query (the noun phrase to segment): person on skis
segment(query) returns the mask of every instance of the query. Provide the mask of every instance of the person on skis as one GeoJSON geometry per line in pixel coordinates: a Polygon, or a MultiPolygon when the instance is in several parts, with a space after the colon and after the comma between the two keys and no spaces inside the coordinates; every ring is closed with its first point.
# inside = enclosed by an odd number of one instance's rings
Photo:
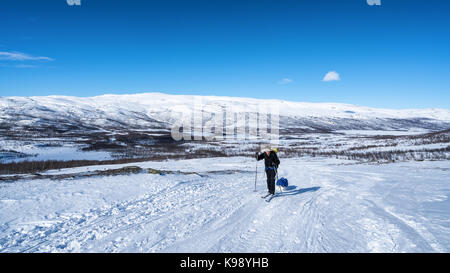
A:
{"type": "Polygon", "coordinates": [[[267,183],[268,191],[269,195],[274,195],[275,193],[275,179],[278,167],[280,163],[280,160],[279,160],[275,149],[271,149],[267,148],[263,153],[256,153],[256,157],[257,161],[264,159],[266,175],[267,177],[267,183]]]}

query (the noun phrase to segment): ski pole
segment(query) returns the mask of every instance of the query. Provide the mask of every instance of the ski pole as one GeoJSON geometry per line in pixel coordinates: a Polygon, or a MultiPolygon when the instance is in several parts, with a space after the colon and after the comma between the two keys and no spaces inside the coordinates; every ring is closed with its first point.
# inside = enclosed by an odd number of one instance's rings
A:
{"type": "Polygon", "coordinates": [[[255,183],[254,192],[258,191],[256,190],[257,176],[257,167],[258,161],[256,161],[255,166],[255,183]]]}

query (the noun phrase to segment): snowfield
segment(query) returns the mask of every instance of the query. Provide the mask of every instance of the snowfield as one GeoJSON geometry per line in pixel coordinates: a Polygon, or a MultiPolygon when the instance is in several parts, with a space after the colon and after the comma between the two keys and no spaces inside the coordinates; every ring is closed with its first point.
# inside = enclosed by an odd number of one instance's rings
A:
{"type": "Polygon", "coordinates": [[[121,165],[85,167],[46,172],[51,174],[84,172],[91,168],[118,168],[126,166],[147,167],[162,170],[182,171],[165,175],[145,173],[111,176],[100,176],[58,180],[42,179],[0,183],[0,252],[450,252],[450,161],[407,162],[388,164],[359,164],[346,160],[315,158],[303,158],[281,159],[279,176],[289,178],[289,187],[269,203],[260,198],[266,191],[262,161],[258,165],[258,191],[254,192],[255,160],[243,157],[218,158],[136,163],[121,165]],[[190,174],[180,172],[196,172],[190,174]]]}

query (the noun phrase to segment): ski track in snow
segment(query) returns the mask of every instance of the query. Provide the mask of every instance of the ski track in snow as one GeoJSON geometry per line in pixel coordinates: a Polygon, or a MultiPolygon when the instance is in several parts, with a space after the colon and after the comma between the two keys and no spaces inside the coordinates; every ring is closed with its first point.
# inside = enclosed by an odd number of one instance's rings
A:
{"type": "MultiPolygon", "coordinates": [[[[210,174],[205,176],[173,174],[164,176],[149,174],[54,181],[49,180],[25,181],[0,185],[0,252],[449,252],[450,246],[449,201],[450,187],[448,181],[450,164],[446,162],[412,162],[383,165],[341,165],[345,161],[308,159],[284,159],[280,168],[280,175],[289,178],[289,187],[269,203],[259,197],[265,192],[265,176],[259,172],[258,192],[253,191],[254,173],[210,174]]],[[[244,168],[250,171],[254,166],[254,161],[242,158],[216,158],[173,162],[172,169],[189,162],[199,172],[223,167],[227,161],[230,169],[244,168]]]]}

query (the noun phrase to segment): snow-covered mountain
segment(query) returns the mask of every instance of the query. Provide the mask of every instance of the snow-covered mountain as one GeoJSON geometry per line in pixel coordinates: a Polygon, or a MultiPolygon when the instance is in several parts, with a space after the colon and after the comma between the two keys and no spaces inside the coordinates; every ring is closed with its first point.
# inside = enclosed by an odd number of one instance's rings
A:
{"type": "MultiPolygon", "coordinates": [[[[0,97],[0,163],[21,160],[67,160],[94,159],[101,160],[123,158],[170,158],[208,156],[250,155],[260,145],[266,145],[267,137],[261,137],[255,142],[243,143],[243,138],[227,139],[223,141],[176,141],[172,138],[171,131],[173,124],[179,122],[181,114],[194,113],[194,117],[202,117],[203,126],[208,122],[221,110],[227,126],[236,124],[244,119],[228,113],[245,113],[246,127],[255,127],[254,122],[250,122],[250,114],[254,117],[269,112],[274,109],[279,109],[279,144],[285,155],[296,156],[308,155],[323,156],[340,156],[367,160],[426,159],[448,159],[448,142],[450,138],[450,110],[438,109],[395,110],[380,109],[335,103],[309,103],[243,98],[203,96],[170,95],[158,93],[145,93],[130,95],[106,95],[86,98],[62,96],[32,97],[0,97]],[[368,137],[374,131],[379,135],[399,135],[395,138],[378,136],[368,137]],[[422,135],[413,137],[403,136],[413,132],[422,135]]],[[[267,120],[272,122],[272,117],[266,116],[267,120]]],[[[195,135],[199,132],[196,126],[195,135]]]]}
{"type": "Polygon", "coordinates": [[[231,107],[236,111],[249,112],[261,105],[279,106],[281,128],[298,128],[306,130],[405,130],[413,128],[417,128],[441,130],[450,128],[450,110],[442,109],[414,109],[402,110],[380,109],[337,103],[312,103],[294,102],[279,100],[263,100],[247,98],[204,96],[172,95],[157,93],[143,93],[130,95],[105,95],[92,97],[47,96],[33,97],[0,97],[0,129],[7,130],[30,130],[50,128],[60,132],[69,131],[78,129],[85,130],[109,129],[114,128],[141,129],[155,129],[168,128],[178,114],[193,110],[195,103],[201,102],[203,106],[203,116],[210,116],[218,107],[222,108],[231,107]]]}

